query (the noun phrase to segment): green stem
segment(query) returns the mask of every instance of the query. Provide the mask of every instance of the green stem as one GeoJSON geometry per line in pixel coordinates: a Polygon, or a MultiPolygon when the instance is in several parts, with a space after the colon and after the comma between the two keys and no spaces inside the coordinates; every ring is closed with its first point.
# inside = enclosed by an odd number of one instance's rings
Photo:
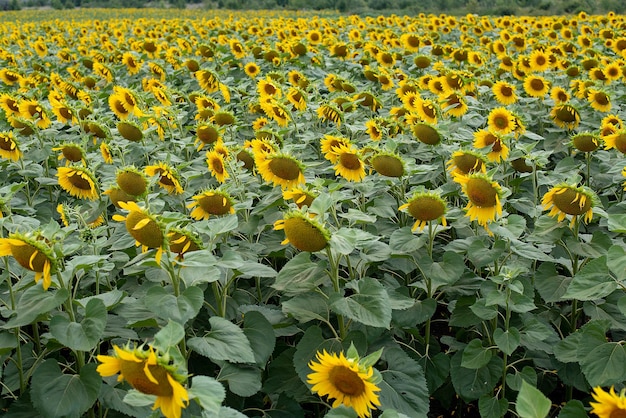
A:
{"type": "MultiPolygon", "coordinates": [[[[22,328],[18,327],[14,329],[16,341],[16,348],[17,364],[16,364],[18,371],[20,391],[21,394],[25,392],[26,388],[26,384],[23,371],[23,359],[21,347],[21,341],[20,337],[21,329],[22,328]]],[[[9,290],[10,300],[11,304],[11,308],[14,312],[17,308],[15,296],[12,284],[8,260],[5,256],[4,260],[5,266],[5,270],[7,273],[7,282],[9,290]]]]}
{"type": "MultiPolygon", "coordinates": [[[[339,294],[341,289],[339,283],[339,260],[334,260],[330,247],[326,247],[326,252],[329,262],[330,269],[329,274],[333,286],[333,290],[339,294]]],[[[346,334],[346,328],[344,318],[342,314],[337,314],[340,338],[343,340],[346,334]]]]}
{"type": "MultiPolygon", "coordinates": [[[[503,353],[503,358],[502,381],[502,399],[506,399],[505,392],[506,394],[506,379],[508,367],[508,355],[505,353],[503,353]]],[[[505,315],[505,322],[504,326],[505,332],[508,331],[510,323],[511,311],[509,307],[509,303],[511,292],[510,288],[507,286],[506,310],[505,315]]]]}

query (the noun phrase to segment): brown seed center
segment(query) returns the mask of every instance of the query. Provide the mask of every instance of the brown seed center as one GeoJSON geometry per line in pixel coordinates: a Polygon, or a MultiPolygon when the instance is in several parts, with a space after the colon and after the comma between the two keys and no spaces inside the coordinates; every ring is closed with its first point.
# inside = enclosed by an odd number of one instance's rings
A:
{"type": "Polygon", "coordinates": [[[329,373],[329,379],[336,388],[345,395],[350,396],[358,396],[364,393],[365,389],[365,385],[357,373],[344,366],[335,366],[329,373]]]}

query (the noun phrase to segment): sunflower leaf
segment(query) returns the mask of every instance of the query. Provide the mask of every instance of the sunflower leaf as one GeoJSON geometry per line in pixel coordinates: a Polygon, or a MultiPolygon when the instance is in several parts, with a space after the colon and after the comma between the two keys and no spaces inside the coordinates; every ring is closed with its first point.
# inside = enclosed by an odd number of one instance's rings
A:
{"type": "Polygon", "coordinates": [[[196,399],[205,410],[214,410],[219,409],[226,395],[223,385],[213,378],[206,376],[194,376],[191,381],[191,387],[188,391],[190,399],[196,399]]]}
{"type": "Polygon", "coordinates": [[[575,274],[563,297],[564,299],[593,300],[606,297],[616,289],[617,285],[609,273],[609,269],[607,265],[607,256],[602,256],[591,261],[575,274]]]}
{"type": "Polygon", "coordinates": [[[236,363],[255,363],[255,358],[254,353],[251,347],[250,342],[240,327],[221,317],[210,317],[209,321],[211,325],[211,330],[203,337],[194,337],[188,340],[188,346],[195,351],[204,356],[209,358],[214,361],[228,361],[236,363]]]}
{"type": "Polygon", "coordinates": [[[50,331],[53,337],[57,339],[60,343],[74,350],[82,351],[86,351],[90,350],[96,346],[103,334],[106,326],[107,318],[107,314],[106,307],[103,301],[99,299],[91,299],[87,304],[85,310],[85,317],[79,322],[71,322],[66,316],[60,315],[53,316],[50,322],[50,331]]]}
{"type": "Polygon", "coordinates": [[[549,413],[551,406],[551,401],[540,391],[525,381],[523,381],[516,402],[516,410],[520,418],[545,418],[549,413]]]}
{"type": "Polygon", "coordinates": [[[68,289],[59,289],[56,291],[46,291],[40,286],[33,286],[25,291],[21,296],[17,304],[20,308],[15,311],[16,315],[0,327],[4,329],[9,329],[29,324],[36,320],[39,315],[48,313],[65,301],[69,295],[68,289]]]}
{"type": "Polygon", "coordinates": [[[360,280],[349,282],[345,287],[352,289],[355,293],[349,296],[345,297],[339,294],[332,294],[329,300],[331,307],[335,312],[366,325],[384,328],[389,328],[392,313],[389,297],[381,283],[372,278],[365,278],[360,280]]]}

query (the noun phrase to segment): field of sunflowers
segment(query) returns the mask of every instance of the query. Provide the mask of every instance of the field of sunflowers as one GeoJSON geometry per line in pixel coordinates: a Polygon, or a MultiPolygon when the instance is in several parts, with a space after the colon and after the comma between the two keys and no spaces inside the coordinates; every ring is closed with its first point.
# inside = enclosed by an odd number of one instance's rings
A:
{"type": "Polygon", "coordinates": [[[360,17],[334,14],[144,10],[5,11],[0,16],[0,412],[5,417],[71,417],[336,418],[503,417],[626,417],[626,203],[623,198],[626,172],[626,17],[614,14],[537,17],[506,17],[433,15],[360,17]]]}

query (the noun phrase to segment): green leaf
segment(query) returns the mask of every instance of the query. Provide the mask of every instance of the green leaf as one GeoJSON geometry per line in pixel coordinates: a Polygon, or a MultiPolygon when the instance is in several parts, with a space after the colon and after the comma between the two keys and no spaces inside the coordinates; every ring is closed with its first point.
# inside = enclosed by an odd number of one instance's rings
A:
{"type": "Polygon", "coordinates": [[[626,276],[626,252],[622,246],[616,245],[612,245],[607,252],[606,261],[607,266],[612,273],[618,278],[622,281],[626,276]]]}
{"type": "Polygon", "coordinates": [[[473,339],[465,348],[463,352],[461,366],[470,369],[478,369],[483,367],[487,365],[491,359],[493,355],[493,351],[491,349],[483,347],[482,340],[478,339],[473,339]]]}
{"type": "Polygon", "coordinates": [[[626,373],[626,352],[623,346],[618,342],[607,342],[591,350],[580,362],[581,368],[591,387],[599,386],[610,386],[622,382],[626,373]]]}
{"type": "Polygon", "coordinates": [[[190,338],[187,342],[188,346],[198,353],[215,361],[228,361],[236,363],[255,363],[255,357],[249,341],[241,328],[227,320],[223,318],[214,316],[208,319],[211,325],[211,330],[203,337],[196,337],[190,338]]]}
{"type": "Polygon", "coordinates": [[[488,248],[486,242],[478,238],[477,237],[467,248],[467,256],[470,261],[476,268],[480,268],[492,263],[499,258],[506,248],[505,242],[502,240],[498,240],[494,242],[492,248],[488,248]]]}
{"type": "Polygon", "coordinates": [[[433,292],[440,287],[453,284],[460,279],[461,276],[465,269],[465,262],[462,256],[452,251],[448,251],[443,254],[443,260],[440,262],[434,262],[428,257],[422,257],[419,261],[421,269],[425,276],[431,279],[431,291],[433,292]]]}
{"type": "Polygon", "coordinates": [[[565,404],[559,413],[558,418],[588,418],[588,415],[584,405],[581,401],[577,400],[571,400],[565,404]]]}
{"type": "Polygon", "coordinates": [[[506,383],[512,390],[517,391],[521,390],[522,382],[526,382],[536,387],[538,380],[536,370],[529,366],[524,366],[521,371],[516,369],[514,374],[508,373],[506,376],[506,383]]]}
{"type": "Polygon", "coordinates": [[[194,376],[191,380],[191,386],[188,390],[189,399],[194,399],[199,402],[203,409],[210,410],[215,410],[219,409],[226,395],[223,385],[213,378],[206,376],[194,376]]]}
{"type": "Polygon", "coordinates": [[[608,213],[608,221],[607,226],[610,231],[618,233],[626,233],[626,214],[622,214],[608,213]]]}
{"type": "Polygon", "coordinates": [[[532,386],[525,381],[523,381],[516,402],[516,410],[520,418],[544,418],[549,414],[551,407],[551,401],[540,391],[536,388],[532,386]]]}
{"type": "Polygon", "coordinates": [[[324,270],[324,264],[319,262],[311,262],[309,252],[301,252],[286,263],[278,273],[272,286],[286,296],[294,296],[306,292],[315,288],[320,284],[328,280],[328,276],[324,270]]]}
{"type": "Polygon", "coordinates": [[[330,308],[328,305],[328,301],[324,296],[319,293],[306,293],[294,297],[282,303],[283,312],[288,315],[292,315],[298,322],[305,323],[312,320],[323,321],[327,321],[329,316],[330,308]]]}
{"type": "Polygon", "coordinates": [[[51,290],[46,291],[40,286],[32,286],[23,293],[19,299],[17,305],[19,308],[13,313],[17,314],[11,318],[8,322],[0,327],[4,329],[8,329],[22,326],[30,324],[37,319],[39,315],[48,313],[61,304],[69,297],[69,291],[65,289],[59,289],[55,291],[51,290]]]}
{"type": "Polygon", "coordinates": [[[167,320],[172,320],[184,324],[191,319],[196,317],[200,310],[204,301],[204,296],[203,292],[200,288],[195,286],[187,288],[177,297],[165,288],[158,286],[153,286],[147,292],[144,301],[146,307],[160,318],[167,320]]]}
{"type": "Polygon", "coordinates": [[[140,408],[146,407],[154,404],[155,399],[155,395],[146,394],[134,389],[130,389],[123,398],[123,402],[133,407],[140,408]]]}
{"type": "Polygon", "coordinates": [[[457,394],[466,401],[475,400],[491,392],[500,379],[502,371],[502,360],[496,356],[492,357],[489,363],[484,367],[477,369],[469,369],[461,366],[462,358],[462,351],[461,351],[452,356],[450,367],[450,374],[454,388],[457,394]]]}
{"type": "Polygon", "coordinates": [[[254,366],[238,364],[225,363],[222,367],[217,378],[220,381],[227,381],[229,390],[239,396],[244,397],[249,397],[257,393],[262,388],[261,377],[261,370],[254,366]]]}
{"type": "Polygon", "coordinates": [[[47,359],[34,372],[31,383],[31,394],[33,405],[44,417],[79,417],[89,409],[97,399],[102,382],[102,378],[96,371],[96,363],[91,363],[81,368],[80,374],[63,374],[56,359],[47,359]]]}
{"type": "Polygon", "coordinates": [[[501,399],[487,395],[483,395],[485,396],[480,397],[478,402],[479,410],[481,418],[499,418],[504,416],[508,409],[508,401],[505,399],[501,399]]]}
{"type": "Polygon", "coordinates": [[[123,401],[128,391],[114,387],[107,384],[103,384],[98,398],[103,408],[111,409],[136,418],[143,418],[149,416],[151,412],[151,408],[153,401],[143,406],[133,406],[123,401]]]}
{"type": "Polygon", "coordinates": [[[404,227],[394,230],[389,239],[389,246],[392,254],[405,254],[415,252],[426,244],[428,238],[426,234],[424,234],[417,236],[412,232],[411,227],[404,227]]]}
{"type": "Polygon", "coordinates": [[[355,411],[352,407],[348,407],[344,405],[338,405],[340,406],[330,409],[328,413],[324,415],[324,418],[359,418],[358,414],[355,411]]]}
{"type": "Polygon", "coordinates": [[[184,338],[185,334],[184,327],[180,323],[170,320],[167,325],[154,335],[154,346],[163,352],[167,352],[169,348],[175,346],[184,338]]]}
{"type": "Polygon", "coordinates": [[[509,329],[505,331],[500,328],[498,328],[494,331],[493,336],[495,342],[499,349],[507,355],[511,355],[519,345],[521,340],[520,333],[518,329],[514,327],[509,327],[509,329]]]}
{"type": "Polygon", "coordinates": [[[563,297],[567,299],[588,300],[593,300],[605,297],[614,291],[617,287],[616,282],[611,278],[607,264],[607,257],[604,256],[593,260],[588,263],[580,270],[575,274],[563,297]]]}
{"type": "Polygon", "coordinates": [[[382,357],[387,364],[387,370],[380,372],[384,380],[378,384],[380,388],[379,397],[382,405],[388,408],[392,408],[410,417],[425,417],[429,410],[429,396],[424,373],[420,365],[397,346],[385,346],[382,357]]]}
{"type": "Polygon", "coordinates": [[[276,277],[277,273],[274,269],[269,266],[255,262],[247,261],[238,266],[237,270],[242,273],[242,276],[255,277],[276,277]]]}
{"type": "Polygon", "coordinates": [[[432,357],[424,356],[420,358],[419,362],[423,369],[427,382],[427,386],[431,395],[433,393],[446,382],[450,372],[450,358],[444,353],[441,352],[432,357]]]}
{"type": "Polygon", "coordinates": [[[362,278],[364,279],[348,282],[345,287],[353,289],[355,293],[347,297],[337,294],[332,294],[329,301],[331,308],[334,311],[362,324],[376,327],[389,328],[392,310],[390,304],[389,298],[384,288],[380,282],[372,278],[362,278]]]}
{"type": "Polygon", "coordinates": [[[573,278],[558,274],[555,263],[546,262],[541,264],[535,272],[535,276],[534,285],[538,292],[545,302],[551,303],[561,301],[569,286],[573,278]]]}
{"type": "Polygon", "coordinates": [[[244,326],[243,330],[253,350],[256,364],[263,367],[270,357],[274,350],[276,339],[271,323],[260,313],[255,311],[249,311],[244,316],[244,326]]]}
{"type": "Polygon", "coordinates": [[[313,372],[308,366],[311,361],[316,361],[316,354],[325,350],[329,353],[337,353],[344,350],[339,341],[335,339],[327,340],[323,338],[321,329],[317,326],[312,326],[307,329],[297,345],[293,358],[293,365],[298,375],[302,381],[306,383],[308,374],[313,372]]]}
{"type": "Polygon", "coordinates": [[[392,313],[394,323],[406,327],[413,327],[417,324],[423,323],[433,316],[437,307],[437,301],[432,298],[427,298],[427,299],[415,301],[413,305],[409,308],[401,311],[395,310],[392,313]]]}
{"type": "Polygon", "coordinates": [[[80,323],[72,322],[64,315],[57,315],[53,317],[50,322],[50,331],[53,337],[62,344],[73,350],[82,351],[88,351],[95,347],[102,337],[107,321],[107,313],[105,305],[100,299],[92,299],[87,304],[85,310],[85,315],[80,323]]]}
{"type": "Polygon", "coordinates": [[[378,241],[376,237],[371,240],[359,244],[358,246],[360,250],[360,257],[364,260],[371,263],[384,261],[389,259],[391,252],[390,247],[386,243],[378,241]]]}

